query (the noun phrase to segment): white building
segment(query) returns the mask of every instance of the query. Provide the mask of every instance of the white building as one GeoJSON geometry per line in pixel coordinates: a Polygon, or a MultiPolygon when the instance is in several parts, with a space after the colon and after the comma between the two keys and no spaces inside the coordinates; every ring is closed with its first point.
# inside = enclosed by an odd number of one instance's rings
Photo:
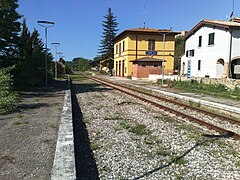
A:
{"type": "Polygon", "coordinates": [[[220,78],[225,77],[229,78],[240,79],[240,18],[234,18],[230,21],[204,20],[201,21],[187,33],[184,39],[186,40],[185,49],[185,54],[181,58],[181,74],[189,77],[201,77],[220,78]]]}

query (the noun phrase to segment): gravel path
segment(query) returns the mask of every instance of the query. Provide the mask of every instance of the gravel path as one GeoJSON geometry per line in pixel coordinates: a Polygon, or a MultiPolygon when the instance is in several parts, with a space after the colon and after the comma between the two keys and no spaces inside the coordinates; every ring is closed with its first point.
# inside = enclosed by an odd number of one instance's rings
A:
{"type": "Polygon", "coordinates": [[[1,115],[0,118],[0,171],[0,179],[6,180],[11,179],[15,180],[18,179],[40,179],[38,180],[50,179],[50,177],[53,161],[55,150],[58,127],[62,110],[66,84],[65,82],[55,82],[54,84],[50,84],[48,89],[41,89],[31,92],[25,92],[22,94],[23,98],[19,104],[17,112],[6,115],[1,115]]]}
{"type": "MultiPolygon", "coordinates": [[[[132,98],[113,90],[97,84],[88,80],[76,83],[74,85],[82,115],[82,125],[87,132],[87,136],[88,145],[91,149],[88,155],[92,156],[90,161],[95,161],[97,168],[97,173],[91,177],[94,179],[189,179],[240,179],[240,142],[229,139],[223,139],[216,136],[209,138],[203,137],[202,134],[211,134],[215,133],[199,126],[176,118],[164,112],[157,111],[152,107],[148,105],[144,105],[132,98]]],[[[85,178],[79,174],[78,178],[85,178]]]]}

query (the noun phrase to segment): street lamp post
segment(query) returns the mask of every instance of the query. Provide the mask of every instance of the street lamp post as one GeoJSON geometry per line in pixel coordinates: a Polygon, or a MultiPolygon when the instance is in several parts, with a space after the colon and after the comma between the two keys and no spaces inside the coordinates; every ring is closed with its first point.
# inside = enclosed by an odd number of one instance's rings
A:
{"type": "Polygon", "coordinates": [[[55,45],[55,59],[56,57],[55,64],[55,79],[57,79],[57,52],[58,54],[57,50],[57,46],[61,45],[59,44],[61,43],[51,43],[54,47],[55,45]]]}
{"type": "Polygon", "coordinates": [[[61,52],[57,52],[57,55],[59,55],[59,59],[63,57],[63,53],[61,52]]]}
{"type": "Polygon", "coordinates": [[[164,61],[165,55],[164,57],[165,49],[165,38],[166,34],[164,32],[163,37],[163,48],[162,53],[163,51],[162,59],[163,57],[162,64],[162,80],[161,84],[163,87],[164,73],[164,61]]]}
{"type": "Polygon", "coordinates": [[[164,75],[164,65],[165,51],[165,45],[166,35],[171,33],[172,32],[172,28],[170,28],[170,32],[164,33],[159,33],[162,34],[163,38],[163,47],[162,54],[163,52],[162,56],[163,60],[162,61],[162,79],[161,84],[163,87],[164,75]]]}
{"type": "Polygon", "coordinates": [[[47,70],[47,29],[53,26],[54,26],[55,23],[54,22],[44,21],[37,21],[37,23],[41,26],[45,28],[45,37],[46,41],[45,46],[46,57],[45,62],[45,69],[46,67],[45,72],[45,83],[46,89],[48,85],[47,83],[48,79],[47,74],[48,73],[47,70]]]}

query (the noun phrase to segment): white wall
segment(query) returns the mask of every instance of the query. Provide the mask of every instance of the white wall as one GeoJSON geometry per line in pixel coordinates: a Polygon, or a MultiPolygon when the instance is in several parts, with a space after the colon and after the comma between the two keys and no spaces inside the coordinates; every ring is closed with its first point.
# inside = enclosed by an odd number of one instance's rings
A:
{"type": "MultiPolygon", "coordinates": [[[[230,38],[230,34],[227,30],[223,29],[215,28],[204,26],[203,26],[194,34],[187,39],[185,47],[185,51],[194,49],[195,51],[194,57],[186,57],[186,53],[181,59],[181,63],[185,62],[185,68],[184,73],[187,73],[187,61],[191,59],[191,76],[198,77],[204,77],[205,75],[209,75],[211,79],[212,78],[216,78],[216,69],[217,65],[216,64],[218,59],[223,59],[225,63],[229,58],[230,38]],[[214,45],[208,45],[208,37],[210,33],[215,33],[214,40],[214,45]],[[199,36],[202,36],[202,46],[198,48],[198,40],[199,36]],[[201,60],[201,69],[199,72],[198,69],[198,60],[201,60]]],[[[234,43],[240,43],[240,41],[234,39],[234,43]]],[[[240,31],[238,31],[238,35],[240,38],[240,31]]]]}
{"type": "Polygon", "coordinates": [[[232,35],[233,39],[232,37],[232,52],[231,57],[232,59],[240,56],[240,30],[233,30],[232,35]]]}

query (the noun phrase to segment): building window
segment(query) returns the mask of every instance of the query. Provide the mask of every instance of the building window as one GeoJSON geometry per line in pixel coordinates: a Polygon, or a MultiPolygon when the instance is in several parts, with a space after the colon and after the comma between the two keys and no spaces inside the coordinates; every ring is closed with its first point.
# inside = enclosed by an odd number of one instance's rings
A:
{"type": "Polygon", "coordinates": [[[124,53],[125,49],[125,41],[123,41],[123,49],[122,49],[124,53]]]}
{"type": "Polygon", "coordinates": [[[213,45],[214,43],[214,37],[215,33],[210,33],[209,36],[208,41],[208,45],[213,45]]]}
{"type": "Polygon", "coordinates": [[[189,55],[190,57],[194,57],[194,50],[189,50],[189,55]]]}
{"type": "Polygon", "coordinates": [[[160,65],[154,64],[153,67],[158,67],[160,65]]]}
{"type": "Polygon", "coordinates": [[[202,45],[202,36],[199,36],[198,47],[201,47],[202,45]]]}
{"type": "Polygon", "coordinates": [[[119,43],[119,53],[121,53],[121,43],[119,43]]]}
{"type": "Polygon", "coordinates": [[[116,54],[118,54],[118,44],[116,44],[116,54]]]}
{"type": "Polygon", "coordinates": [[[142,64],[141,67],[146,67],[146,64],[142,64]]]}
{"type": "Polygon", "coordinates": [[[201,68],[201,60],[198,60],[198,69],[200,72],[201,68]]]}
{"type": "Polygon", "coordinates": [[[148,42],[148,50],[151,51],[155,51],[155,40],[153,39],[149,39],[148,42]]]}
{"type": "Polygon", "coordinates": [[[188,57],[188,49],[186,52],[186,57],[188,57]]]}

